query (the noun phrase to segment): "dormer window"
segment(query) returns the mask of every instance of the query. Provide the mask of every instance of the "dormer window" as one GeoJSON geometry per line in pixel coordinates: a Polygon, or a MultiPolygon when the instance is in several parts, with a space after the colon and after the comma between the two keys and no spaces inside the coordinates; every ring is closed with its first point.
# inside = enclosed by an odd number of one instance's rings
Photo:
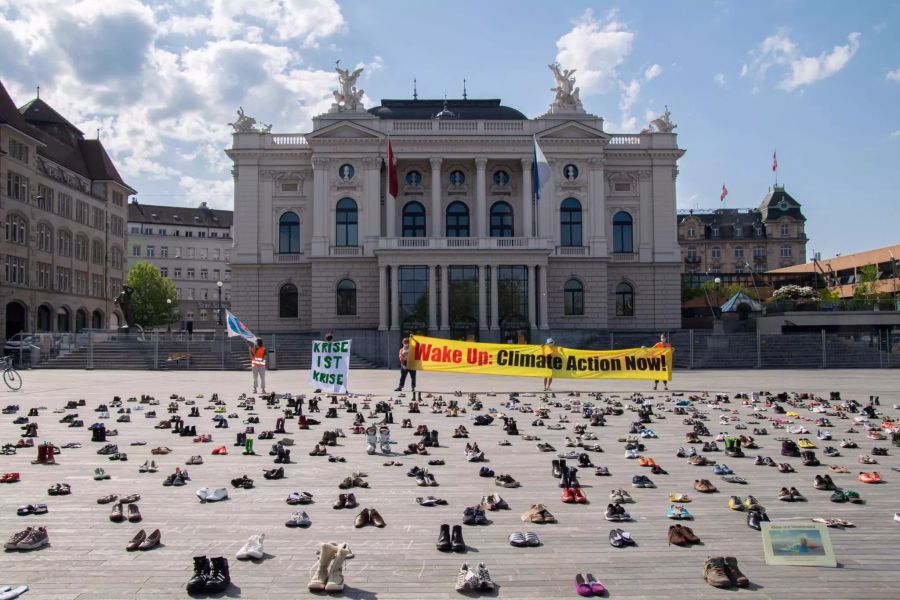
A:
{"type": "Polygon", "coordinates": [[[687,237],[690,238],[696,238],[696,229],[693,227],[689,227],[687,230],[687,237]]]}
{"type": "Polygon", "coordinates": [[[711,229],[711,236],[717,239],[720,235],[720,230],[718,226],[713,226],[711,229]]]}

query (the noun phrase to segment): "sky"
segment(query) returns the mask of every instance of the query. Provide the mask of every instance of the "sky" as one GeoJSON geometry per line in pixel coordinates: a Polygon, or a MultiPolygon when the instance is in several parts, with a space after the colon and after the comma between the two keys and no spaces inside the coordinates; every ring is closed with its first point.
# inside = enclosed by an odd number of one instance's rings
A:
{"type": "Polygon", "coordinates": [[[308,132],[312,116],[328,110],[336,84],[335,63],[366,68],[359,83],[369,107],[383,98],[410,98],[416,78],[419,97],[461,97],[464,78],[470,98],[498,98],[532,118],[544,113],[552,99],[551,61],[573,69],[586,110],[604,118],[606,132],[636,132],[669,106],[685,156],[679,161],[678,208],[716,209],[723,183],[728,189],[726,208],[755,208],[773,183],[772,154],[777,150],[779,183],[802,205],[807,218],[808,252],[830,256],[898,243],[900,215],[900,0],[858,2],[826,0],[711,0],[631,2],[504,0],[477,1],[367,0],[27,0],[0,0],[0,79],[20,106],[37,93],[90,137],[98,132],[123,176],[145,204],[233,206],[231,163],[224,153],[238,106],[277,132],[308,132]]]}

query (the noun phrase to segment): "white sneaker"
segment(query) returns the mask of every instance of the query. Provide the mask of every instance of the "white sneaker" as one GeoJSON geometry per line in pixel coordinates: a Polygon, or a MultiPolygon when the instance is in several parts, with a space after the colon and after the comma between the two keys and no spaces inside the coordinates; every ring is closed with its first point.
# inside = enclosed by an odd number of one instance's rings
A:
{"type": "Polygon", "coordinates": [[[264,557],[263,545],[264,533],[259,535],[252,535],[240,550],[236,554],[236,558],[240,560],[254,559],[258,560],[264,557]]]}
{"type": "Polygon", "coordinates": [[[196,492],[196,494],[201,501],[202,502],[207,501],[208,497],[211,492],[210,488],[206,487],[203,487],[196,492]]]}
{"type": "Polygon", "coordinates": [[[900,513],[895,513],[893,517],[893,520],[899,522],[900,522],[900,513]]]}
{"type": "Polygon", "coordinates": [[[208,491],[206,498],[206,502],[212,502],[224,500],[228,497],[228,492],[226,488],[217,488],[211,491],[208,491]]]}

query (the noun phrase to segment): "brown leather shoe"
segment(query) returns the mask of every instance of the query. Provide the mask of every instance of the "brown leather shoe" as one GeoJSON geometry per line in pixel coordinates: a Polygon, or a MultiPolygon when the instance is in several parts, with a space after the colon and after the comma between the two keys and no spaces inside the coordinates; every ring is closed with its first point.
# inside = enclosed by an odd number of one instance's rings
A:
{"type": "Polygon", "coordinates": [[[358,502],[355,497],[354,493],[350,493],[346,495],[346,502],[344,508],[351,509],[358,507],[358,502]]]}
{"type": "Polygon", "coordinates": [[[708,557],[705,563],[704,570],[704,578],[706,582],[715,587],[720,588],[728,588],[732,587],[732,583],[727,573],[725,559],[722,557],[708,557]]]}
{"type": "Polygon", "coordinates": [[[123,512],[123,505],[118,502],[114,504],[109,518],[113,522],[123,522],[125,519],[123,512]]]}
{"type": "Polygon", "coordinates": [[[134,523],[140,522],[142,520],[142,516],[136,504],[127,504],[127,518],[129,522],[134,523]]]}
{"type": "Polygon", "coordinates": [[[142,543],[146,540],[146,535],[144,530],[140,530],[132,539],[126,546],[126,551],[133,551],[137,550],[142,543]]]}
{"type": "Polygon", "coordinates": [[[739,587],[748,587],[750,583],[748,578],[739,570],[736,557],[725,557],[726,571],[731,583],[739,587]]]}
{"type": "Polygon", "coordinates": [[[674,544],[675,545],[684,547],[688,545],[689,543],[680,528],[676,525],[669,526],[668,535],[668,540],[670,545],[674,544]]]}
{"type": "Polygon", "coordinates": [[[355,520],[354,525],[357,529],[365,526],[371,523],[370,513],[369,509],[363,509],[358,515],[355,520]]]}
{"type": "Polygon", "coordinates": [[[161,543],[161,533],[159,529],[156,529],[140,544],[139,549],[143,551],[153,549],[161,543]]]}
{"type": "Polygon", "coordinates": [[[339,494],[337,502],[334,503],[333,506],[334,509],[341,509],[346,508],[347,504],[347,495],[343,494],[339,494]]]}
{"type": "Polygon", "coordinates": [[[681,534],[690,544],[697,544],[701,543],[701,539],[694,533],[690,527],[679,524],[675,526],[678,527],[681,534]]]}
{"type": "Polygon", "coordinates": [[[381,528],[385,527],[386,523],[379,513],[374,509],[369,509],[369,517],[372,524],[376,527],[381,528]]]}

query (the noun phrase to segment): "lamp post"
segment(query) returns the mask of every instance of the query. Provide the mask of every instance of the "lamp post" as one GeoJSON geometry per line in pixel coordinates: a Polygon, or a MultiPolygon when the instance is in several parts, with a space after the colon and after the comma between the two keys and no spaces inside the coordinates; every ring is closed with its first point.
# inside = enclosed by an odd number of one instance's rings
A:
{"type": "Polygon", "coordinates": [[[719,312],[717,313],[714,309],[714,315],[717,319],[721,319],[720,298],[720,285],[722,281],[720,277],[715,277],[714,281],[716,288],[716,308],[719,312]]]}
{"type": "Polygon", "coordinates": [[[170,298],[166,298],[167,310],[166,314],[167,330],[167,334],[170,338],[171,334],[171,320],[172,315],[171,311],[172,299],[170,298]]]}
{"type": "Polygon", "coordinates": [[[216,283],[218,291],[218,325],[221,326],[223,325],[222,314],[222,296],[223,282],[220,280],[216,283]]]}

